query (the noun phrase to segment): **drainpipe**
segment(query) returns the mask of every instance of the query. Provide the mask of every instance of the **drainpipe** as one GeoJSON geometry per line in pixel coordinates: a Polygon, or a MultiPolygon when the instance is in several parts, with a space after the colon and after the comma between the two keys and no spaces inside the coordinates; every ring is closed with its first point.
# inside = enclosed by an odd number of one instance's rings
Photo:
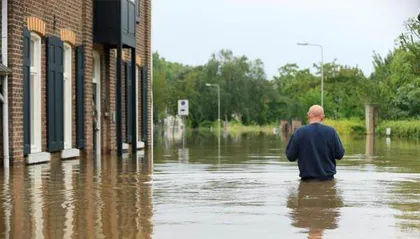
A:
{"type": "MultiPolygon", "coordinates": [[[[4,164],[4,168],[9,168],[9,133],[8,110],[8,76],[6,75],[3,80],[2,88],[4,100],[3,105],[3,146],[4,158],[3,162],[4,164]]],[[[7,35],[8,29],[8,4],[7,0],[2,0],[2,44],[1,48],[2,58],[2,62],[7,68],[8,64],[8,33],[7,35]]]]}
{"type": "MultiPolygon", "coordinates": [[[[148,37],[150,46],[149,50],[150,50],[149,54],[150,54],[148,59],[150,59],[150,73],[151,83],[147,86],[151,88],[150,89],[151,98],[150,102],[151,106],[150,108],[151,110],[150,115],[151,113],[150,132],[151,136],[150,143],[150,149],[153,149],[154,135],[154,126],[153,119],[154,117],[153,104],[153,57],[152,45],[151,41],[152,37],[152,26],[151,22],[152,8],[152,1],[150,0],[148,3],[150,6],[147,17],[149,19],[148,23],[149,27],[150,27],[148,31],[147,31],[149,35],[148,37]]],[[[153,150],[151,150],[151,154],[152,162],[153,164],[153,150]]]]}
{"type": "MultiPolygon", "coordinates": [[[[154,136],[154,125],[153,120],[154,116],[153,105],[153,70],[153,54],[151,50],[150,52],[151,58],[150,56],[151,62],[151,68],[150,72],[151,82],[150,86],[151,92],[151,103],[150,101],[151,107],[151,140],[150,145],[152,146],[149,148],[153,148],[154,136]]],[[[154,151],[152,150],[151,150],[152,152],[154,151]]],[[[151,44],[150,42],[149,44],[151,44]]],[[[151,49],[151,46],[150,47],[151,49]]]]}

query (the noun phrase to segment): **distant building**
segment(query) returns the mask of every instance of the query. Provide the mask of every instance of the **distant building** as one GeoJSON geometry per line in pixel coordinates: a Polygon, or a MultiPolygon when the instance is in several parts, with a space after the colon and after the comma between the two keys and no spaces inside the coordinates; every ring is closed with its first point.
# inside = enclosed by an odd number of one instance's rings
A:
{"type": "MultiPolygon", "coordinates": [[[[2,0],[2,17],[2,25],[7,23],[7,35],[3,31],[2,52],[7,52],[7,66],[10,70],[8,77],[8,106],[10,163],[33,163],[47,161],[54,157],[66,158],[77,157],[81,154],[116,153],[120,154],[130,146],[152,147],[152,92],[151,76],[152,70],[151,37],[151,0],[54,0],[50,1],[34,0],[2,0]]],[[[0,158],[3,158],[3,128],[1,134],[0,158]]]]}

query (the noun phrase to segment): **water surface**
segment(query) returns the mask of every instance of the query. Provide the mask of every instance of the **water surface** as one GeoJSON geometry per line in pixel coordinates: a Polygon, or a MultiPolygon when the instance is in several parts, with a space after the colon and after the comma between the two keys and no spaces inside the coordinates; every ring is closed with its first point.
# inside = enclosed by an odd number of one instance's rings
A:
{"type": "Polygon", "coordinates": [[[342,138],[346,153],[345,158],[338,163],[338,173],[334,181],[321,183],[304,183],[299,180],[296,163],[286,161],[284,154],[286,139],[272,135],[254,135],[224,136],[219,140],[212,134],[189,133],[185,140],[156,136],[154,153],[120,159],[113,157],[94,158],[66,161],[53,161],[48,164],[17,168],[11,168],[9,172],[1,172],[0,185],[0,230],[2,238],[258,238],[420,238],[420,151],[418,142],[397,139],[373,138],[342,138]],[[144,163],[153,157],[155,164],[144,163]]]}

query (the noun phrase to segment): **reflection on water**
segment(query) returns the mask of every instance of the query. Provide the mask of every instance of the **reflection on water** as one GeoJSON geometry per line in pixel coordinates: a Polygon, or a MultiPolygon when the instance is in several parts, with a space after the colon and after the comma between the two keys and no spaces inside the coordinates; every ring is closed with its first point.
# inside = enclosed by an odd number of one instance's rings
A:
{"type": "Polygon", "coordinates": [[[340,208],[344,205],[336,187],[336,180],[332,181],[320,182],[308,182],[300,181],[297,193],[293,192],[289,195],[287,207],[291,209],[290,217],[292,221],[292,226],[299,228],[307,229],[308,238],[322,238],[324,230],[328,229],[330,230],[338,228],[338,222],[340,215],[340,208]]]}
{"type": "Polygon", "coordinates": [[[119,159],[112,157],[102,157],[65,161],[54,160],[49,164],[15,167],[0,172],[0,238],[259,238],[420,238],[420,142],[397,139],[371,138],[342,138],[346,153],[345,159],[338,162],[336,180],[325,182],[300,182],[296,163],[288,162],[283,152],[288,139],[279,135],[250,134],[236,135],[226,134],[219,138],[212,133],[187,132],[185,141],[171,137],[156,137],[153,164],[144,163],[152,159],[152,153],[119,159]]]}
{"type": "Polygon", "coordinates": [[[25,168],[21,167],[11,168],[9,173],[3,171],[2,195],[1,199],[2,213],[0,222],[1,238],[151,238],[153,231],[153,226],[151,221],[153,213],[151,185],[151,169],[150,164],[144,163],[145,158],[129,158],[119,162],[114,158],[97,158],[88,160],[53,161],[49,164],[34,165],[25,168]]]}
{"type": "Polygon", "coordinates": [[[64,201],[62,206],[65,211],[65,221],[64,238],[71,238],[73,234],[74,210],[75,206],[73,202],[74,202],[73,174],[73,170],[78,171],[79,164],[79,160],[72,161],[66,161],[62,163],[62,167],[64,178],[64,201]]]}
{"type": "Polygon", "coordinates": [[[374,157],[375,155],[375,149],[376,151],[375,142],[375,135],[366,135],[366,151],[365,153],[367,157],[374,157]]]}
{"type": "Polygon", "coordinates": [[[43,228],[44,224],[43,222],[44,218],[44,214],[43,209],[45,206],[43,201],[42,188],[43,183],[42,172],[48,170],[48,165],[34,165],[34,167],[28,168],[28,175],[30,186],[28,191],[29,201],[31,205],[30,210],[33,217],[33,223],[32,234],[36,238],[41,238],[43,234],[43,228]]]}

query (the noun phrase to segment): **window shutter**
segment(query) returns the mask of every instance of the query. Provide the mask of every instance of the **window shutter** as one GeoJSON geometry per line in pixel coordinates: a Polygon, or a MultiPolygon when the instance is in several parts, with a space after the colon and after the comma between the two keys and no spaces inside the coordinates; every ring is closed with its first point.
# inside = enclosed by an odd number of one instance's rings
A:
{"type": "Polygon", "coordinates": [[[132,126],[132,76],[131,78],[132,72],[132,66],[131,62],[127,62],[126,65],[126,71],[125,76],[126,88],[125,86],[126,92],[125,97],[126,105],[125,103],[126,109],[126,133],[127,143],[131,143],[132,141],[132,131],[133,133],[132,126]]]}
{"type": "Polygon", "coordinates": [[[84,132],[84,75],[84,46],[79,46],[76,50],[76,107],[76,146],[78,149],[82,149],[85,147],[84,132]]]}
{"type": "Polygon", "coordinates": [[[56,152],[64,149],[64,127],[63,122],[64,116],[63,93],[63,73],[64,69],[63,64],[63,42],[58,38],[54,36],[47,38],[47,128],[48,132],[47,137],[48,152],[56,152]]]}
{"type": "Polygon", "coordinates": [[[142,101],[142,105],[141,109],[142,119],[142,128],[141,126],[142,132],[142,141],[145,142],[147,141],[147,123],[148,125],[147,116],[147,92],[148,94],[147,85],[147,69],[144,65],[141,69],[141,81],[142,101]]]}
{"type": "Polygon", "coordinates": [[[141,0],[136,0],[136,23],[140,23],[140,18],[141,14],[140,16],[141,4],[141,0]]]}
{"type": "Polygon", "coordinates": [[[23,128],[24,134],[24,155],[30,154],[31,149],[30,120],[30,62],[30,45],[31,37],[30,33],[28,29],[24,28],[23,33],[23,106],[24,130],[23,128]]]}

